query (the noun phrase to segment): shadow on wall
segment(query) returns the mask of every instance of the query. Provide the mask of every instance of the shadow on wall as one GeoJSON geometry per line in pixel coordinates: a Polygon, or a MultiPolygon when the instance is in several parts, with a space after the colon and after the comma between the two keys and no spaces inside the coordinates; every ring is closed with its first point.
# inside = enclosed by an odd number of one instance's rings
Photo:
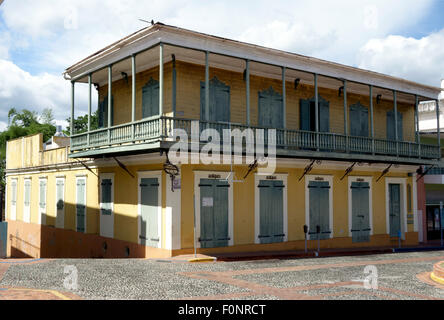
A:
{"type": "MultiPolygon", "coordinates": [[[[46,219],[48,225],[41,225],[19,221],[8,221],[8,256],[15,258],[145,258],[149,256],[155,256],[157,248],[152,248],[130,242],[99,236],[99,229],[100,224],[99,215],[96,208],[86,207],[89,216],[92,213],[97,220],[96,224],[97,228],[96,233],[92,233],[86,234],[82,232],[77,232],[73,230],[61,229],[55,227],[55,217],[50,216],[42,217],[42,219],[46,219]]],[[[74,204],[65,202],[65,226],[69,220],[69,225],[75,225],[76,217],[76,205],[74,204]]],[[[125,221],[125,226],[136,226],[135,231],[137,234],[137,218],[132,218],[125,215],[124,219],[130,219],[134,221],[125,221]]],[[[114,221],[123,221],[118,217],[118,213],[114,213],[114,221]]]]}

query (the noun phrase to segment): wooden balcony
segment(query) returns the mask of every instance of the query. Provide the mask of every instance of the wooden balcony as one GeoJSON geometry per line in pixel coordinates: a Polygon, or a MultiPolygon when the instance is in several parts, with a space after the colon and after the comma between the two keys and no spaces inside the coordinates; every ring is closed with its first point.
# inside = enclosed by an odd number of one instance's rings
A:
{"type": "MultiPolygon", "coordinates": [[[[341,134],[326,132],[315,132],[285,129],[276,129],[276,156],[303,158],[323,159],[364,162],[381,162],[415,164],[434,164],[441,159],[441,151],[439,146],[423,144],[406,141],[395,141],[366,137],[348,136],[341,134]]],[[[173,135],[173,128],[186,130],[191,143],[191,132],[192,122],[198,120],[157,116],[134,122],[74,135],[71,138],[71,158],[112,156],[141,152],[145,153],[159,149],[166,149],[174,143],[173,135]]],[[[223,129],[238,129],[242,131],[248,128],[252,129],[256,135],[258,129],[264,130],[265,144],[265,149],[267,149],[268,128],[230,123],[199,121],[199,129],[211,128],[219,131],[221,142],[223,129]]],[[[202,145],[207,141],[200,141],[202,145]]],[[[245,141],[243,147],[245,151],[245,141]]]]}

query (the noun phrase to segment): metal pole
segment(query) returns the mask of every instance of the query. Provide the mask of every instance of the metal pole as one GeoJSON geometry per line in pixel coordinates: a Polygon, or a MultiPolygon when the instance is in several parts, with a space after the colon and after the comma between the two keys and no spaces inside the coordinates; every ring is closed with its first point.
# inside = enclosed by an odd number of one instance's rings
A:
{"type": "Polygon", "coordinates": [[[443,235],[444,231],[444,227],[443,222],[444,224],[443,217],[444,219],[443,212],[443,203],[441,200],[440,205],[440,220],[441,242],[441,247],[444,247],[444,239],[443,235]]]}
{"type": "Polygon", "coordinates": [[[209,53],[207,50],[205,53],[205,120],[209,122],[210,116],[209,117],[210,100],[209,81],[209,53]]]}
{"type": "Polygon", "coordinates": [[[372,154],[375,154],[374,128],[374,115],[373,96],[373,87],[371,84],[369,87],[370,105],[370,117],[371,129],[372,147],[372,154]]]}
{"type": "Polygon", "coordinates": [[[108,113],[107,119],[108,123],[107,122],[108,134],[108,143],[111,143],[111,133],[110,135],[111,120],[112,100],[112,65],[109,65],[108,68],[108,109],[107,113],[108,113]]]}
{"type": "Polygon", "coordinates": [[[415,126],[416,130],[415,135],[416,142],[418,145],[418,157],[421,158],[421,147],[419,131],[419,111],[418,113],[419,100],[418,95],[415,95],[415,126]]]}
{"type": "Polygon", "coordinates": [[[343,98],[344,118],[344,133],[346,137],[346,152],[350,151],[349,150],[349,141],[348,126],[348,122],[347,103],[347,80],[343,80],[343,98]]]}
{"type": "Polygon", "coordinates": [[[91,117],[92,99],[92,76],[90,73],[88,76],[88,117],[88,127],[87,144],[89,147],[90,141],[90,136],[89,132],[91,131],[91,117]]]}
{"type": "Polygon", "coordinates": [[[132,116],[131,118],[133,123],[132,126],[132,139],[134,142],[135,136],[135,124],[134,126],[135,118],[136,98],[136,56],[132,54],[131,58],[132,66],[132,98],[131,102],[132,112],[132,116]]]}
{"type": "Polygon", "coordinates": [[[319,151],[319,146],[320,142],[319,135],[319,112],[318,85],[318,74],[315,73],[314,75],[315,93],[315,118],[316,122],[315,126],[316,130],[316,139],[317,151],[319,151]]]}
{"type": "Polygon", "coordinates": [[[195,259],[197,256],[196,249],[197,245],[196,240],[196,217],[195,206],[196,208],[195,201],[195,196],[193,193],[193,210],[194,226],[194,255],[195,259]]]}
{"type": "Polygon", "coordinates": [[[71,82],[71,111],[70,128],[70,135],[73,136],[74,132],[74,106],[75,88],[75,81],[71,82]]]}
{"type": "MultiPolygon", "coordinates": [[[[440,133],[440,115],[439,100],[436,100],[436,107],[437,125],[437,136],[438,144],[439,150],[440,148],[441,148],[440,133]]],[[[441,154],[441,150],[440,149],[439,152],[439,154],[441,154]]],[[[441,156],[438,157],[441,158],[441,156]]]]}
{"type": "Polygon", "coordinates": [[[397,94],[396,90],[393,90],[394,108],[394,113],[395,127],[395,131],[396,149],[396,155],[399,156],[399,147],[398,128],[397,109],[397,94]]]}
{"type": "Polygon", "coordinates": [[[163,43],[160,43],[159,48],[159,115],[162,116],[163,114],[163,101],[164,83],[164,70],[163,47],[163,43]]]}
{"type": "Polygon", "coordinates": [[[286,77],[285,79],[286,73],[286,68],[284,67],[282,67],[282,96],[283,100],[282,104],[283,110],[283,125],[285,129],[286,127],[286,77]]]}
{"type": "Polygon", "coordinates": [[[246,60],[246,110],[246,118],[247,126],[250,126],[250,65],[249,60],[246,60]]]}

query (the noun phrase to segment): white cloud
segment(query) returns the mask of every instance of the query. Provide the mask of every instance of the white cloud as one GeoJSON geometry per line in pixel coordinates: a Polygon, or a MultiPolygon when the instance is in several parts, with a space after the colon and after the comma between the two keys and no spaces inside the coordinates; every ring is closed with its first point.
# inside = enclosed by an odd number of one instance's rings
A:
{"type": "Polygon", "coordinates": [[[391,35],[380,39],[371,39],[360,49],[359,58],[359,67],[379,72],[385,73],[438,87],[440,86],[440,79],[444,79],[444,52],[441,47],[444,43],[444,28],[440,31],[419,39],[391,35]]]}
{"type": "MultiPolygon", "coordinates": [[[[60,76],[64,69],[118,39],[145,26],[139,19],[158,21],[202,32],[304,54],[351,65],[367,66],[372,69],[379,68],[384,72],[392,73],[406,67],[414,71],[415,64],[393,68],[384,64],[378,53],[372,54],[366,48],[379,47],[369,39],[384,39],[389,35],[414,24],[425,16],[435,0],[403,0],[401,5],[399,1],[376,0],[348,1],[344,0],[331,1],[317,0],[303,2],[276,0],[271,3],[265,0],[247,1],[227,0],[222,2],[199,0],[194,1],[184,0],[173,1],[157,0],[144,1],[136,0],[123,1],[119,0],[79,0],[75,1],[63,0],[23,0],[17,1],[7,0],[0,7],[0,74],[9,76],[0,78],[0,121],[7,122],[6,114],[10,107],[31,108],[40,111],[47,106],[53,108],[57,120],[61,123],[70,115],[70,84],[60,76]],[[364,48],[357,57],[360,48],[364,48]]],[[[431,61],[415,67],[427,78],[436,77],[436,56],[425,56],[431,61]]],[[[80,88],[76,97],[76,108],[81,114],[86,111],[86,88],[80,88]]],[[[385,50],[391,50],[390,46],[384,45],[385,50]]]]}
{"type": "MultiPolygon", "coordinates": [[[[32,75],[11,62],[6,60],[0,60],[0,74],[8,76],[6,77],[0,77],[0,121],[4,123],[7,121],[7,115],[10,108],[35,110],[39,113],[46,108],[52,108],[55,118],[60,122],[70,116],[70,83],[61,77],[45,73],[37,75],[32,75]]],[[[79,85],[77,90],[76,99],[76,115],[85,113],[86,108],[86,93],[87,87],[79,85]]]]}

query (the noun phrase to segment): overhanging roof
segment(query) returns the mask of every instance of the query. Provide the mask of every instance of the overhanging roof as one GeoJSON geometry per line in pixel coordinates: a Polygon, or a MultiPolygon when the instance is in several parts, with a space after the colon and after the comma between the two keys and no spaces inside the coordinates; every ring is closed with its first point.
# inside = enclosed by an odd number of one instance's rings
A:
{"type": "Polygon", "coordinates": [[[106,47],[66,69],[65,74],[71,79],[78,79],[103,68],[161,43],[224,55],[271,65],[281,66],[291,69],[303,71],[340,79],[346,79],[354,82],[366,84],[416,95],[431,99],[437,99],[441,91],[441,88],[417,83],[407,80],[371,71],[284,51],[215,36],[159,23],[140,30],[106,47]]]}

